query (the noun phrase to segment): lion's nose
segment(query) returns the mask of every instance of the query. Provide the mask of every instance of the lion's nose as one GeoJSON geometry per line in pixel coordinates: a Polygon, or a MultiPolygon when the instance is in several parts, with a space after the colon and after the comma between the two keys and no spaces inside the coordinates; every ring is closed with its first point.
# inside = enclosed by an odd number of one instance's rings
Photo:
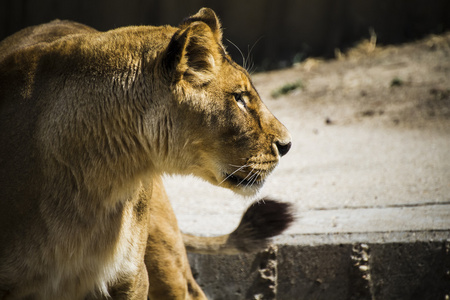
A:
{"type": "Polygon", "coordinates": [[[276,142],[275,143],[278,150],[278,152],[281,157],[288,153],[291,147],[292,143],[291,142],[283,143],[278,141],[276,142]]]}

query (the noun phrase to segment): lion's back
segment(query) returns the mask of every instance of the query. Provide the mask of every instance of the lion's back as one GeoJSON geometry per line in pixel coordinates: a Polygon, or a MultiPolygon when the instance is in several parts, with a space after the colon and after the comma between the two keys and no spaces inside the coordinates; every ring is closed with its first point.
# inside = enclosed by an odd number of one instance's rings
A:
{"type": "Polygon", "coordinates": [[[42,43],[50,43],[65,36],[70,35],[83,33],[96,32],[96,30],[88,26],[76,22],[65,20],[53,20],[55,21],[40,25],[28,27],[6,38],[0,42],[0,62],[13,53],[32,46],[42,43]]]}

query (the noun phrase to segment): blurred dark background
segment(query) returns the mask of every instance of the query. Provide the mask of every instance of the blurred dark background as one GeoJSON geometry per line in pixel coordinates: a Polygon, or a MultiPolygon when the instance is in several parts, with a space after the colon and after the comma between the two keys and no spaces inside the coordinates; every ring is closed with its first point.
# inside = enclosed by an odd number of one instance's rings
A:
{"type": "MultiPolygon", "coordinates": [[[[371,30],[377,35],[377,44],[394,44],[417,39],[431,33],[441,33],[450,29],[450,0],[253,0],[186,0],[182,1],[178,0],[0,0],[0,40],[5,37],[27,26],[43,23],[57,18],[74,20],[91,26],[102,31],[128,25],[176,25],[182,20],[204,6],[213,8],[222,20],[225,38],[230,40],[242,50],[245,57],[252,47],[251,57],[258,70],[262,70],[285,67],[311,56],[333,57],[336,48],[342,51],[363,39],[369,38],[371,30]]],[[[228,50],[237,62],[242,63],[241,56],[229,42],[225,40],[228,50]]]]}

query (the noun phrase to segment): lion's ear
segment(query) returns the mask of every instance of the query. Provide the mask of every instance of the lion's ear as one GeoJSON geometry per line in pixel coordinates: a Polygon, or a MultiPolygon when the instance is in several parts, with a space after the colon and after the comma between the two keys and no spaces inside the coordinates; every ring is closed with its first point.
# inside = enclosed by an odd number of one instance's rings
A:
{"type": "Polygon", "coordinates": [[[220,67],[222,59],[221,47],[216,40],[210,27],[202,21],[197,21],[189,24],[186,28],[182,29],[175,33],[170,42],[166,51],[164,59],[164,65],[167,73],[173,82],[178,82],[182,80],[196,86],[200,86],[209,82],[215,75],[220,67]]]}
{"type": "Polygon", "coordinates": [[[186,19],[180,24],[180,28],[182,28],[186,27],[195,22],[199,21],[204,23],[208,25],[213,33],[213,34],[219,44],[222,40],[222,35],[221,24],[217,16],[213,10],[209,8],[201,8],[195,15],[191,16],[186,19]]]}
{"type": "Polygon", "coordinates": [[[200,86],[206,84],[214,77],[221,65],[223,54],[225,51],[220,40],[222,35],[220,27],[220,23],[215,14],[211,9],[203,8],[196,14],[188,18],[180,25],[180,29],[174,34],[165,52],[163,59],[163,65],[166,73],[172,82],[178,82],[182,80],[195,86],[200,86]]]}

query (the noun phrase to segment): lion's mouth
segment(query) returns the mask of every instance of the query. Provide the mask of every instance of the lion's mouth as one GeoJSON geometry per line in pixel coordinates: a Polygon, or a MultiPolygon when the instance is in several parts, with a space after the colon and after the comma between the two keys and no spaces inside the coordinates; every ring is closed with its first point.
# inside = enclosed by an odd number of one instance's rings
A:
{"type": "Polygon", "coordinates": [[[265,182],[268,176],[277,164],[277,162],[271,161],[261,161],[257,162],[248,162],[242,166],[232,165],[231,166],[237,168],[232,171],[230,169],[226,170],[222,173],[222,180],[219,184],[219,186],[223,184],[227,187],[240,194],[247,195],[253,195],[261,189],[265,182]]]}
{"type": "Polygon", "coordinates": [[[231,184],[238,187],[240,186],[245,187],[255,187],[262,186],[264,183],[265,179],[263,178],[257,174],[250,174],[243,178],[238,176],[234,174],[226,174],[225,181],[226,181],[231,184]]]}

